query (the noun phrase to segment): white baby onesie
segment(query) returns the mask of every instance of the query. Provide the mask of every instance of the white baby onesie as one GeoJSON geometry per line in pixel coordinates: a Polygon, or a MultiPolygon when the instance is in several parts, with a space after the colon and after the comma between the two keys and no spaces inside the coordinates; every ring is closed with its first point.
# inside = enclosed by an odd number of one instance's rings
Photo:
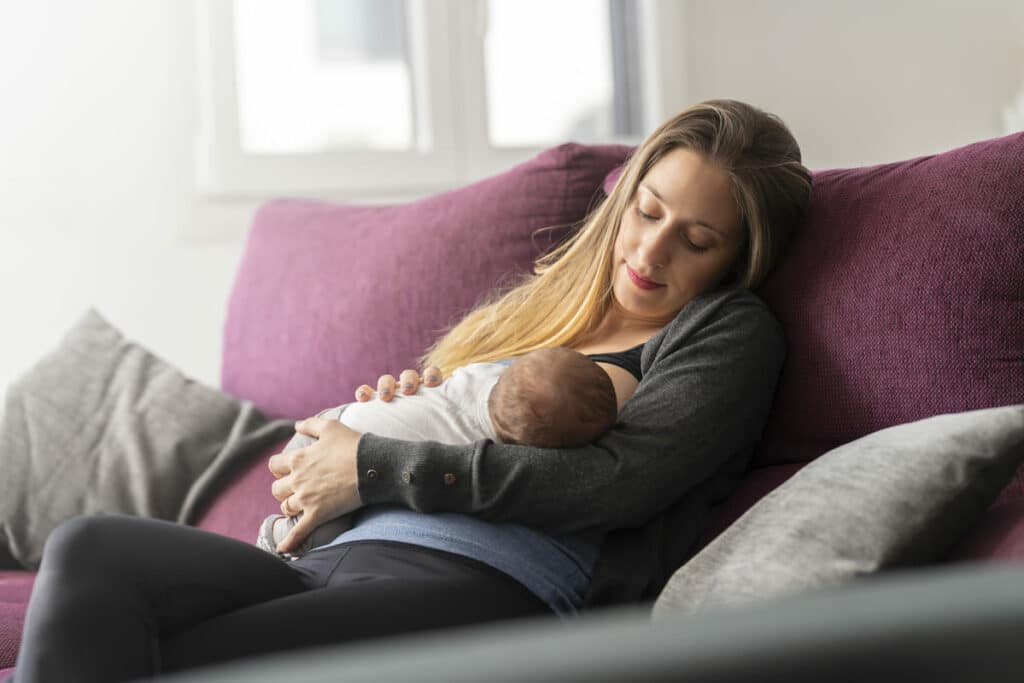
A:
{"type": "Polygon", "coordinates": [[[449,444],[464,444],[486,438],[498,441],[487,407],[489,394],[499,377],[508,368],[505,364],[493,362],[471,364],[455,369],[450,377],[437,387],[421,386],[416,394],[407,397],[398,391],[390,403],[376,399],[366,402],[352,402],[324,411],[320,416],[329,419],[336,419],[357,432],[406,440],[431,441],[449,444]]]}

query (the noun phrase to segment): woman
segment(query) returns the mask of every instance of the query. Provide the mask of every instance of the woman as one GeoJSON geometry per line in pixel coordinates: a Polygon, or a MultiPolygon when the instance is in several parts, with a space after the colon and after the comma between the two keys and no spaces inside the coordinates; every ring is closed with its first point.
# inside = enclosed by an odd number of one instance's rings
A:
{"type": "Polygon", "coordinates": [[[570,614],[578,607],[652,598],[688,554],[711,506],[730,492],[762,430],[785,353],[781,327],[753,293],[776,263],[805,209],[812,183],[793,136],[779,119],[738,101],[716,100],[696,105],[665,122],[634,152],[610,195],[571,239],[538,262],[534,276],[472,312],[433,346],[423,360],[447,373],[469,362],[511,358],[541,347],[566,346],[588,354],[640,353],[642,379],[612,432],[583,449],[543,449],[481,441],[467,446],[407,442],[351,431],[338,422],[311,417],[297,428],[319,440],[303,449],[270,457],[274,493],[284,514],[304,516],[278,549],[290,551],[320,522],[365,506],[352,533],[289,564],[242,542],[157,520],[119,517],[76,518],[61,525],[49,538],[29,606],[16,681],[125,680],[247,655],[435,627],[539,614],[570,614]]]}

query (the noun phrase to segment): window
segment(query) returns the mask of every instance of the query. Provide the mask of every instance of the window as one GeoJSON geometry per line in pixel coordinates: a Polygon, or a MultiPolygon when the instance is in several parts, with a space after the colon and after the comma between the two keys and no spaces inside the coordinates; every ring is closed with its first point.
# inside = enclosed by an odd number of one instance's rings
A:
{"type": "Polygon", "coordinates": [[[658,19],[669,0],[247,0],[196,0],[203,119],[200,143],[200,193],[207,197],[299,195],[366,201],[412,198],[465,184],[529,158],[543,148],[567,141],[635,143],[664,116],[664,84],[658,81],[659,40],[658,19]]]}
{"type": "Polygon", "coordinates": [[[334,149],[411,149],[417,144],[412,103],[414,97],[405,3],[400,0],[285,2],[237,2],[234,15],[236,79],[241,150],[250,154],[322,153],[334,149]]]}

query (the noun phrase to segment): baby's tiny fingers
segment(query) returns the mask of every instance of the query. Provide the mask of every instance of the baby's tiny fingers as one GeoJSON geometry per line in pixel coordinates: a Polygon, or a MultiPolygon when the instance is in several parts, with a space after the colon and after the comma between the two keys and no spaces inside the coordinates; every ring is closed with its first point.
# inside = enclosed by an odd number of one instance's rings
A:
{"type": "Polygon", "coordinates": [[[399,381],[401,392],[405,395],[415,394],[419,387],[420,381],[419,373],[415,370],[411,369],[406,369],[400,374],[399,381]]]}
{"type": "Polygon", "coordinates": [[[423,382],[425,386],[432,387],[436,386],[442,382],[442,375],[440,369],[435,366],[430,366],[425,369],[423,375],[423,382]]]}
{"type": "Polygon", "coordinates": [[[377,390],[378,396],[383,402],[390,402],[394,397],[396,381],[394,377],[388,373],[379,377],[377,390]]]}
{"type": "Polygon", "coordinates": [[[357,388],[355,392],[355,397],[358,402],[367,402],[373,398],[373,389],[365,384],[357,388]]]}

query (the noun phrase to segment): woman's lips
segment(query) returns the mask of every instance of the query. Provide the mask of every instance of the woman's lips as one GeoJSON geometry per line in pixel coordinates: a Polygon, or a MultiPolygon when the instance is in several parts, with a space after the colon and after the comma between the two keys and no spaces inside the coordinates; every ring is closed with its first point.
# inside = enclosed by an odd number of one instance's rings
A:
{"type": "Polygon", "coordinates": [[[626,266],[628,274],[632,282],[641,289],[650,290],[666,286],[664,284],[658,283],[643,277],[627,265],[626,266]]]}

